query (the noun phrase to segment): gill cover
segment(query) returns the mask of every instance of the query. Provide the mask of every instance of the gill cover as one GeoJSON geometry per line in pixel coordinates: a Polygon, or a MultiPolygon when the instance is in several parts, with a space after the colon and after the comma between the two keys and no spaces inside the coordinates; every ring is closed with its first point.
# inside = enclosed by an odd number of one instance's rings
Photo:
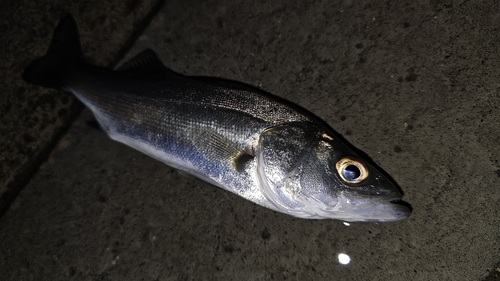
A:
{"type": "Polygon", "coordinates": [[[298,217],[309,218],[319,218],[326,210],[335,206],[337,202],[335,192],[331,186],[335,184],[335,173],[328,168],[333,160],[331,147],[322,144],[323,142],[318,135],[316,130],[311,129],[311,123],[292,123],[273,127],[266,130],[261,134],[257,148],[257,158],[258,176],[263,195],[281,211],[298,217]]]}

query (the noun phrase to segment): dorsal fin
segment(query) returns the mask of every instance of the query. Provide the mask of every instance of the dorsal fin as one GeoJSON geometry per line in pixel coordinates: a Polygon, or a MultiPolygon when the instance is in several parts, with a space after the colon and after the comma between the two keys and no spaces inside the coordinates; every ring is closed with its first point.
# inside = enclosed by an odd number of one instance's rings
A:
{"type": "Polygon", "coordinates": [[[150,49],[146,49],[127,62],[117,69],[117,71],[137,72],[150,73],[168,73],[175,74],[175,72],[165,66],[160,60],[154,51],[150,49]]]}
{"type": "Polygon", "coordinates": [[[189,78],[191,78],[196,80],[197,81],[217,86],[231,89],[252,92],[263,93],[264,91],[251,85],[247,84],[237,81],[221,78],[212,77],[200,76],[193,76],[189,78]]]}

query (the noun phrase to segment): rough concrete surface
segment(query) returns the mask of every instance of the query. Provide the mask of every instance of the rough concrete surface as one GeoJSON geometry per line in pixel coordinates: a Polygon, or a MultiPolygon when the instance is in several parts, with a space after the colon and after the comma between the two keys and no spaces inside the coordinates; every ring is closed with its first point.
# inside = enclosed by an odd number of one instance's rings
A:
{"type": "Polygon", "coordinates": [[[96,64],[111,66],[123,55],[124,49],[136,33],[144,29],[144,19],[161,4],[162,0],[149,0],[103,1],[97,0],[71,1],[55,0],[35,1],[1,0],[0,5],[0,30],[2,30],[0,37],[0,72],[2,76],[0,87],[0,214],[4,212],[14,197],[45,158],[57,139],[83,107],[73,97],[60,92],[26,84],[21,78],[22,71],[32,60],[45,54],[55,25],[65,14],[72,13],[80,25],[83,45],[88,60],[96,64]]]}
{"type": "Polygon", "coordinates": [[[500,206],[499,91],[500,87],[499,52],[500,3],[493,1],[300,1],[168,1],[127,56],[129,58],[147,47],[153,48],[168,67],[185,74],[216,76],[249,83],[303,106],[322,118],[354,145],[368,154],[398,182],[415,211],[409,219],[394,223],[354,223],[347,227],[341,221],[297,219],[265,209],[227,192],[194,179],[184,177],[165,165],[94,132],[85,124],[92,116],[87,109],[62,138],[50,156],[0,221],[0,280],[438,280],[493,280],[500,258],[500,206]],[[352,257],[348,265],[339,264],[337,257],[340,252],[352,257]]]}

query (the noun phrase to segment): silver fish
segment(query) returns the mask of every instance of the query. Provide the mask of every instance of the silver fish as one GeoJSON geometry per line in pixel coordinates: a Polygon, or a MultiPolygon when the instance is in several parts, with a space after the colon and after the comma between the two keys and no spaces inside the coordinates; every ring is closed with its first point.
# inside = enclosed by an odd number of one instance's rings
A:
{"type": "Polygon", "coordinates": [[[100,126],[111,139],[125,144],[171,166],[238,195],[264,207],[300,218],[319,219],[331,218],[347,221],[394,221],[407,218],[411,212],[411,206],[402,200],[402,193],[394,182],[360,156],[327,125],[317,117],[300,107],[248,85],[223,79],[184,76],[165,67],[152,50],[146,50],[115,71],[101,68],[85,63],[76,24],[72,16],[68,14],[55,29],[52,42],[46,55],[32,62],[27,68],[23,76],[28,83],[59,89],[72,93],[92,111],[100,126]]]}

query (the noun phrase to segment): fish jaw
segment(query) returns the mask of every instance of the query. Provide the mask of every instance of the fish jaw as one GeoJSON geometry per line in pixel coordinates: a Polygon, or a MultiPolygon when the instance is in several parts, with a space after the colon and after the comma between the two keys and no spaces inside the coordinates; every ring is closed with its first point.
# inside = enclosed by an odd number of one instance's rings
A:
{"type": "Polygon", "coordinates": [[[406,219],[411,213],[411,207],[406,202],[402,201],[400,196],[382,197],[365,197],[357,195],[353,195],[346,193],[340,193],[338,197],[338,203],[334,208],[322,209],[322,215],[326,218],[330,218],[342,220],[349,222],[391,222],[406,219]]]}
{"type": "Polygon", "coordinates": [[[358,194],[354,195],[346,192],[340,192],[335,199],[336,203],[333,207],[312,198],[302,198],[302,201],[295,197],[294,205],[288,204],[293,200],[293,196],[284,201],[282,197],[287,197],[286,195],[277,193],[269,190],[270,186],[265,186],[263,192],[264,197],[272,204],[269,208],[298,218],[307,219],[331,219],[342,220],[348,222],[391,222],[406,219],[412,212],[411,206],[407,203],[401,200],[401,196],[386,196],[382,197],[364,196],[358,194]]]}

